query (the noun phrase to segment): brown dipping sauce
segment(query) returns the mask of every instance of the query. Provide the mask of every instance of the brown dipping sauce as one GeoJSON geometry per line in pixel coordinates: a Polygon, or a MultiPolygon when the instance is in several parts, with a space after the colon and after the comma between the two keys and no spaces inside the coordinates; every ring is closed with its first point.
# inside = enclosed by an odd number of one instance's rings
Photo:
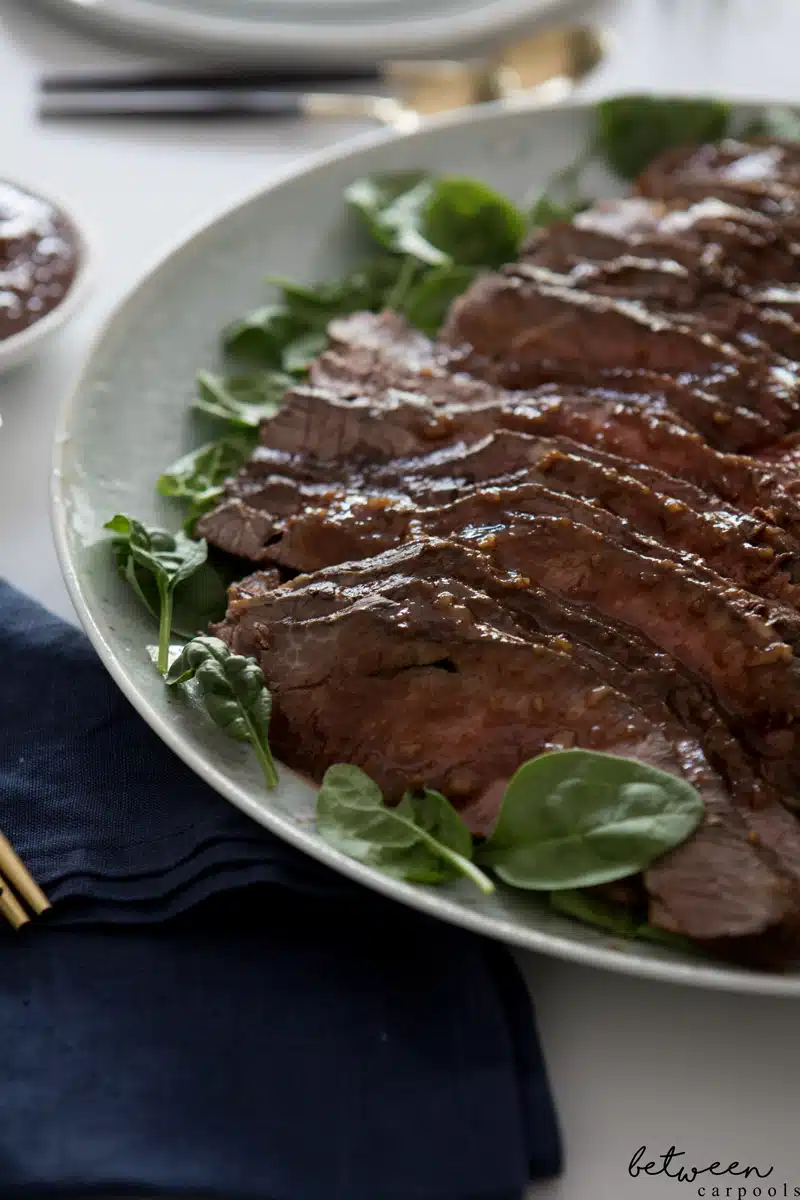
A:
{"type": "Polygon", "coordinates": [[[75,230],[65,216],[50,203],[12,184],[0,181],[0,341],[26,329],[59,305],[74,282],[79,264],[79,241],[75,230]]]}

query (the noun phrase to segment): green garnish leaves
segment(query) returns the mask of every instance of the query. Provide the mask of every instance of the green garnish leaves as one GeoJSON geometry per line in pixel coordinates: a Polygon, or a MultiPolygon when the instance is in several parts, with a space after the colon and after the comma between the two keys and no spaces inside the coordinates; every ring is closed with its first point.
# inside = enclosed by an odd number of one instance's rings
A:
{"type": "Polygon", "coordinates": [[[188,503],[187,526],[191,526],[198,517],[216,504],[222,495],[224,482],[235,473],[248,457],[255,445],[255,435],[243,430],[206,444],[176,460],[157,481],[156,489],[160,495],[188,503]]]}
{"type": "Polygon", "coordinates": [[[437,333],[453,301],[467,289],[477,276],[477,268],[453,265],[430,269],[415,286],[410,287],[399,307],[413,326],[432,336],[437,333]]]}
{"type": "Polygon", "coordinates": [[[506,883],[521,888],[546,891],[593,886],[638,873],[658,857],[687,839],[703,818],[704,806],[701,797],[686,781],[633,760],[586,750],[569,750],[544,754],[520,766],[507,787],[494,831],[481,848],[477,861],[491,867],[506,883]]]}
{"type": "Polygon", "coordinates": [[[223,335],[224,350],[231,358],[256,366],[277,369],[282,369],[284,347],[306,331],[304,323],[296,318],[286,307],[274,304],[255,310],[228,328],[223,335]]]}
{"type": "Polygon", "coordinates": [[[279,371],[263,371],[256,374],[224,378],[201,370],[197,375],[198,395],[193,406],[196,410],[239,429],[257,429],[263,419],[274,416],[281,404],[284,394],[293,383],[291,376],[279,371]]]}
{"type": "Polygon", "coordinates": [[[267,787],[273,789],[278,783],[277,770],[270,750],[268,736],[272,705],[271,698],[260,667],[254,659],[234,654],[220,639],[201,635],[187,644],[167,672],[166,681],[169,687],[195,680],[197,692],[210,718],[232,738],[252,744],[263,771],[267,787]]]}
{"type": "Polygon", "coordinates": [[[625,179],[633,179],[659,155],[670,149],[719,141],[728,132],[731,110],[730,104],[714,99],[658,98],[649,96],[631,95],[602,101],[596,106],[594,141],[595,150],[614,172],[625,179]]]}
{"type": "Polygon", "coordinates": [[[574,889],[561,889],[550,892],[549,899],[552,908],[562,914],[604,930],[618,937],[634,938],[639,924],[632,910],[608,903],[598,897],[586,892],[574,889]]]}
{"type": "Polygon", "coordinates": [[[530,225],[534,228],[544,228],[559,222],[569,222],[578,212],[582,211],[588,206],[587,202],[581,199],[569,201],[559,201],[545,191],[537,197],[530,210],[530,225]]]}
{"type": "Polygon", "coordinates": [[[427,239],[448,256],[452,262],[464,266],[498,267],[516,258],[526,230],[525,217],[510,200],[486,184],[476,180],[458,177],[441,177],[435,181],[425,211],[424,233],[427,239]]]}
{"type": "Polygon", "coordinates": [[[429,241],[424,232],[427,206],[432,197],[433,185],[428,174],[420,171],[397,171],[357,180],[345,190],[345,200],[362,216],[373,239],[389,251],[414,258],[426,264],[436,266],[449,261],[448,255],[429,241]]]}
{"type": "Polygon", "coordinates": [[[346,855],[398,878],[419,883],[441,883],[459,876],[470,878],[485,894],[493,891],[493,883],[471,862],[472,847],[470,832],[447,800],[438,793],[427,789],[420,793],[406,794],[395,808],[388,807],[377,784],[357,766],[338,763],[327,770],[318,796],[316,814],[317,830],[324,839],[346,855]]]}
{"type": "Polygon", "coordinates": [[[638,920],[634,912],[619,905],[610,904],[590,893],[568,889],[552,891],[549,895],[549,901],[553,909],[567,916],[602,929],[618,937],[648,941],[680,952],[697,954],[698,946],[690,939],[638,920]]]}
{"type": "Polygon", "coordinates": [[[363,217],[372,236],[388,250],[407,256],[433,267],[456,264],[461,266],[488,267],[499,266],[515,258],[525,231],[525,219],[513,203],[488,185],[474,179],[458,177],[434,177],[418,171],[400,171],[371,177],[354,182],[345,192],[346,199],[363,217]]]}
{"type": "Polygon", "coordinates": [[[146,525],[124,514],[118,514],[104,525],[115,535],[113,546],[120,574],[131,586],[145,607],[156,615],[159,623],[158,668],[164,675],[168,667],[169,642],[173,626],[173,608],[177,587],[207,563],[207,543],[203,540],[195,541],[181,532],[174,534],[160,528],[146,525]],[[157,601],[157,612],[154,607],[152,588],[154,584],[157,601]]]}

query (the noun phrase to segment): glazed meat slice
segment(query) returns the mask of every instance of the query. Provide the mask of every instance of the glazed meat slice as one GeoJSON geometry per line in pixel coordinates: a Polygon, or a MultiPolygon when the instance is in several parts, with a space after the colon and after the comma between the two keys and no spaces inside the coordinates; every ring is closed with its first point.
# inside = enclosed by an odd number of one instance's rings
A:
{"type": "Polygon", "coordinates": [[[637,189],[643,196],[665,200],[676,198],[692,201],[715,197],[735,206],[759,212],[782,223],[795,233],[800,213],[800,165],[796,143],[769,141],[739,142],[731,139],[718,144],[670,151],[652,163],[637,181],[637,189]]]}
{"type": "Polygon", "coordinates": [[[483,380],[449,370],[448,354],[434,344],[424,335],[410,327],[405,319],[391,312],[379,313],[358,313],[331,322],[329,329],[330,348],[311,364],[310,379],[312,384],[344,396],[378,395],[392,389],[410,391],[434,405],[483,403],[500,397],[500,390],[483,380]]]}
{"type": "Polygon", "coordinates": [[[305,571],[378,553],[420,533],[443,535],[475,525],[484,527],[515,512],[537,512],[568,516],[621,541],[632,539],[640,553],[684,563],[702,574],[710,567],[709,577],[722,578],[758,594],[798,606],[800,589],[791,579],[797,556],[780,530],[745,514],[715,510],[702,513],[657,492],[626,475],[583,458],[577,446],[572,453],[547,448],[547,439],[541,439],[542,455],[538,463],[510,478],[462,486],[447,500],[439,494],[433,504],[421,505],[410,497],[355,490],[344,491],[326,507],[302,508],[285,525],[282,538],[273,536],[264,548],[263,559],[305,571]],[[637,539],[638,532],[647,535],[645,542],[637,539]]]}
{"type": "MultiPolygon", "coordinates": [[[[451,351],[427,342],[427,354],[421,354],[422,335],[414,335],[414,353],[405,360],[402,349],[406,339],[400,334],[399,346],[390,341],[406,323],[390,314],[357,314],[331,324],[332,330],[342,326],[352,331],[349,341],[340,341],[311,365],[311,383],[346,398],[377,397],[392,389],[411,392],[435,405],[478,404],[508,401],[509,389],[517,386],[512,377],[506,388],[497,387],[458,370],[451,351]],[[365,355],[358,340],[369,332],[371,347],[377,342],[382,350],[365,355]]],[[[548,364],[547,379],[584,387],[603,387],[610,393],[630,393],[652,411],[668,410],[693,428],[710,431],[714,444],[730,449],[761,445],[773,437],[769,421],[759,413],[740,407],[732,409],[702,387],[697,379],[689,381],[661,373],[639,369],[585,367],[578,358],[548,364]]],[[[794,322],[787,319],[793,336],[794,322]]],[[[719,381],[710,379],[712,389],[719,381]]]]}
{"type": "Polygon", "coordinates": [[[330,508],[369,503],[376,507],[408,499],[426,507],[450,503],[468,490],[485,483],[509,484],[545,474],[579,494],[590,496],[619,515],[633,517],[636,527],[698,554],[741,556],[743,574],[732,577],[765,594],[782,596],[789,579],[797,546],[783,530],[726,506],[718,499],[675,477],[560,437],[542,438],[500,429],[471,444],[456,442],[428,454],[347,470],[345,463],[329,465],[329,482],[320,484],[314,460],[300,460],[300,466],[263,461],[271,453],[262,447],[228,485],[221,505],[198,521],[195,531],[222,549],[257,562],[270,560],[270,549],[294,518],[309,510],[318,515],[330,508]]]}
{"type": "MultiPolygon", "coordinates": [[[[747,742],[773,761],[775,771],[797,772],[792,760],[798,746],[793,726],[800,699],[800,676],[793,650],[795,614],[732,588],[724,588],[707,581],[670,560],[644,559],[634,550],[566,518],[518,515],[506,528],[493,528],[490,555],[499,568],[514,571],[571,600],[590,605],[601,614],[632,626],[683,664],[688,670],[707,681],[747,742]]],[[[477,528],[475,537],[486,545],[487,534],[477,528]]]]}
{"type": "Polygon", "coordinates": [[[409,454],[424,454],[454,441],[477,442],[500,427],[534,436],[563,436],[674,475],[744,510],[764,510],[769,521],[800,535],[800,509],[776,474],[754,458],[717,452],[693,431],[685,429],[668,409],[661,412],[646,409],[629,396],[610,394],[604,389],[546,387],[539,394],[521,397],[506,404],[464,407],[452,406],[435,411],[406,397],[392,396],[387,400],[346,402],[315,389],[299,389],[278,414],[262,426],[262,438],[277,447],[333,460],[349,455],[369,460],[394,458],[387,447],[401,442],[409,454]]]}
{"type": "Polygon", "coordinates": [[[523,251],[522,258],[561,274],[592,273],[594,265],[632,258],[684,269],[699,289],[728,291],[747,296],[772,284],[795,284],[800,276],[800,254],[795,240],[780,223],[760,213],[731,205],[713,196],[688,205],[680,199],[667,202],[634,196],[597,204],[568,222],[559,222],[531,236],[523,251]]]}
{"type": "MultiPolygon", "coordinates": [[[[278,589],[262,600],[236,602],[222,633],[236,650],[256,652],[273,688],[287,742],[284,757],[306,745],[299,729],[316,728],[320,757],[310,769],[318,776],[340,751],[346,761],[359,761],[395,799],[409,782],[424,778],[460,796],[465,814],[479,831],[490,827],[506,775],[538,739],[539,746],[593,745],[610,712],[630,718],[626,739],[639,738],[630,754],[684,775],[704,796],[708,818],[692,840],[652,868],[653,917],[666,927],[701,938],[748,936],[796,920],[795,885],[750,838],[748,826],[695,740],[643,680],[633,682],[610,658],[582,643],[547,636],[528,610],[526,626],[518,625],[485,592],[463,583],[471,556],[446,545],[426,543],[353,567],[321,574],[300,587],[278,589]],[[489,704],[475,696],[471,674],[478,664],[487,671],[488,654],[494,663],[526,664],[527,684],[516,673],[506,681],[489,669],[489,704]],[[352,729],[340,730],[328,696],[334,692],[356,707],[362,736],[356,746],[352,729]],[[529,647],[505,660],[510,638],[523,638],[529,647]],[[424,714],[410,743],[409,711],[424,714]],[[477,745],[485,747],[480,762],[474,762],[477,745]]],[[[488,581],[497,593],[525,596],[512,582],[491,581],[491,572],[475,558],[472,582],[488,581]]],[[[787,816],[778,808],[777,824],[787,816]]]]}
{"type": "MultiPolygon", "coordinates": [[[[533,388],[567,365],[579,361],[584,370],[644,370],[692,379],[721,403],[720,429],[725,430],[725,416],[742,407],[766,419],[776,438],[793,429],[798,419],[798,386],[794,367],[755,346],[747,353],[715,335],[708,323],[648,307],[643,303],[583,290],[540,268],[521,264],[480,280],[453,305],[441,337],[452,349],[463,369],[506,387],[533,388]]],[[[716,439],[714,419],[697,426],[710,441],[716,439]]]]}

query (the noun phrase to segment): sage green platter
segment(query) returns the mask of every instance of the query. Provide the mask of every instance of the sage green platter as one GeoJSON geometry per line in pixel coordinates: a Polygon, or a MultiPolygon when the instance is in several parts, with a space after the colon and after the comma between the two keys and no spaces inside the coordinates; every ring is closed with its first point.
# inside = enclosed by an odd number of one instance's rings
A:
{"type": "MultiPolygon", "coordinates": [[[[219,731],[184,697],[165,688],[147,650],[154,640],[154,628],[131,592],[116,576],[102,527],[107,517],[121,510],[177,528],[181,513],[154,493],[154,482],[166,465],[199,442],[189,411],[197,369],[214,365],[220,329],[249,308],[264,303],[266,273],[308,281],[333,277],[353,265],[359,244],[341,195],[352,180],[371,172],[414,167],[482,177],[520,201],[576,156],[584,143],[591,109],[577,105],[512,111],[493,106],[440,120],[409,136],[370,135],[308,161],[305,166],[191,234],[148,273],[103,329],[75,390],[62,411],[57,432],[52,483],[54,534],[66,582],[81,620],[110,673],[147,722],[207,782],[256,821],[329,866],[402,903],[501,941],[579,962],[667,981],[766,994],[800,995],[800,972],[778,975],[749,972],[644,944],[627,944],[552,912],[540,896],[500,889],[488,899],[466,882],[428,888],[397,881],[342,856],[316,836],[313,820],[314,789],[284,768],[278,789],[267,793],[254,754],[219,731]]],[[[614,184],[598,175],[595,192],[611,194],[614,184]]]]}

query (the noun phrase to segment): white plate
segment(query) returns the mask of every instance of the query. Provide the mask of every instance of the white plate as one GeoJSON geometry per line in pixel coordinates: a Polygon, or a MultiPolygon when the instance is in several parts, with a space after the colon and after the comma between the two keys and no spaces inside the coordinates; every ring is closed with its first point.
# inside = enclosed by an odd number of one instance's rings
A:
{"type": "Polygon", "coordinates": [[[330,866],[402,902],[494,938],[579,962],[669,981],[768,994],[800,995],[800,972],[783,976],[751,972],[681,955],[644,944],[622,944],[596,930],[556,915],[540,897],[503,889],[487,899],[466,883],[426,888],[398,882],[342,856],[317,837],[313,827],[314,790],[284,769],[277,790],[266,793],[254,754],[229,739],[161,683],[146,651],[155,636],[151,623],[114,570],[101,524],[117,510],[178,527],[180,514],[152,491],[155,479],[169,462],[197,443],[188,412],[196,369],[213,364],[220,329],[247,309],[264,302],[267,272],[306,281],[332,277],[353,263],[353,227],[341,201],[344,188],[358,176],[392,168],[419,167],[487,178],[517,199],[572,160],[583,145],[589,119],[586,107],[565,108],[509,113],[494,107],[437,121],[419,133],[399,138],[375,134],[315,158],[302,171],[278,182],[193,234],[149,272],[108,323],[60,420],[53,477],[53,513],[57,547],[68,588],[85,627],[111,674],[151,726],[196,772],[258,822],[330,866]]]}
{"type": "Polygon", "coordinates": [[[388,58],[462,52],[472,46],[509,35],[564,4],[565,0],[45,0],[48,6],[106,30],[186,48],[276,60],[291,57],[330,61],[371,62],[388,58]]]}

